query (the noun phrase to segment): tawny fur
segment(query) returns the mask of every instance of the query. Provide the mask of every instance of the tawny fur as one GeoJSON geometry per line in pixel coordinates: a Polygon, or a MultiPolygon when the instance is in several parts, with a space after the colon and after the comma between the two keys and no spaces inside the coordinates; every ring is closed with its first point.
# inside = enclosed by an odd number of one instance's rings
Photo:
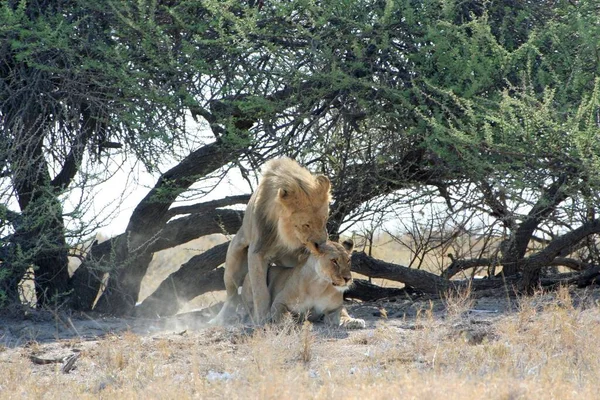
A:
{"type": "MultiPolygon", "coordinates": [[[[352,283],[352,277],[350,267],[350,253],[352,246],[351,242],[344,242],[344,246],[334,242],[328,242],[320,247],[320,255],[311,254],[304,264],[292,269],[275,265],[270,267],[268,273],[268,287],[271,300],[271,311],[274,323],[279,321],[285,312],[289,312],[312,321],[324,318],[325,323],[334,326],[340,326],[350,329],[365,328],[364,320],[350,317],[343,305],[343,292],[349,288],[352,283]]],[[[246,277],[242,290],[242,300],[248,314],[252,315],[253,299],[252,285],[246,277]]]]}
{"type": "Polygon", "coordinates": [[[288,158],[280,158],[268,162],[264,165],[262,178],[257,189],[251,197],[247,206],[242,226],[231,242],[227,252],[224,278],[227,294],[226,302],[213,323],[224,323],[235,307],[238,297],[238,290],[247,274],[253,293],[255,321],[262,324],[269,319],[270,296],[266,286],[268,265],[272,263],[289,267],[303,264],[308,257],[309,251],[317,252],[319,246],[325,243],[327,239],[326,224],[329,210],[330,194],[330,180],[324,175],[314,175],[294,161],[288,158]]]}

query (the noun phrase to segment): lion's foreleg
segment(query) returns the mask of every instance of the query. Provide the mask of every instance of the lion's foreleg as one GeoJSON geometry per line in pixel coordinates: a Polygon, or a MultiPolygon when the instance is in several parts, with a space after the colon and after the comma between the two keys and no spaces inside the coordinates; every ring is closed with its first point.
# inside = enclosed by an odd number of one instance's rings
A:
{"type": "Polygon", "coordinates": [[[340,312],[341,308],[340,308],[324,315],[324,322],[328,325],[336,327],[340,326],[340,322],[341,314],[340,312]]]}
{"type": "Polygon", "coordinates": [[[270,303],[270,296],[267,285],[267,276],[268,266],[262,254],[254,252],[252,246],[251,246],[248,252],[248,274],[252,288],[254,307],[254,311],[255,323],[262,324],[268,321],[269,317],[270,303]]]}
{"type": "Polygon", "coordinates": [[[361,319],[353,318],[349,315],[346,309],[343,306],[330,313],[325,315],[324,322],[332,326],[339,327],[343,327],[347,329],[362,329],[366,327],[365,321],[361,319]]]}

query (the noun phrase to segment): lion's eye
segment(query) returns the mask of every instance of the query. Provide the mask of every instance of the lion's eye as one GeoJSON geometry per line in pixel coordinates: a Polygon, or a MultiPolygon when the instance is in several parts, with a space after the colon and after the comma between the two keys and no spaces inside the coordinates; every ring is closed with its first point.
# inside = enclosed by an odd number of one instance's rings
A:
{"type": "Polygon", "coordinates": [[[308,224],[304,224],[303,227],[307,229],[310,229],[310,225],[308,224]]]}
{"type": "Polygon", "coordinates": [[[332,259],[331,261],[333,265],[336,265],[334,266],[339,267],[339,265],[337,261],[338,260],[332,259]]]}

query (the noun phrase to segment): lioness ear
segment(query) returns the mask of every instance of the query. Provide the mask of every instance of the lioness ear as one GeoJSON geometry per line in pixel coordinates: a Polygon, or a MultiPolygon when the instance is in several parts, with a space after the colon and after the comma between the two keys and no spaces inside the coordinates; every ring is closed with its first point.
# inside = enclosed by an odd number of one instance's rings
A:
{"type": "Polygon", "coordinates": [[[317,183],[319,184],[323,192],[324,193],[328,193],[330,189],[330,181],[328,177],[324,175],[317,175],[316,178],[317,183]]]}
{"type": "Polygon", "coordinates": [[[354,245],[353,241],[351,239],[347,239],[342,242],[343,247],[349,252],[352,252],[354,245]]]}

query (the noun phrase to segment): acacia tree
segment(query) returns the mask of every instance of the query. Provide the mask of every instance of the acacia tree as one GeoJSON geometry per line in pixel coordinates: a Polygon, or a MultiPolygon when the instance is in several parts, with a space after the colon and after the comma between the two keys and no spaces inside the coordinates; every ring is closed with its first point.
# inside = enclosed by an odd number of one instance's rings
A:
{"type": "MultiPolygon", "coordinates": [[[[516,276],[521,289],[528,289],[537,283],[539,270],[547,265],[584,266],[565,257],[585,238],[597,232],[597,222],[581,213],[597,206],[589,179],[597,162],[596,133],[597,92],[595,82],[597,62],[575,63],[594,54],[597,36],[593,27],[593,3],[566,4],[507,2],[353,2],[284,7],[275,2],[265,9],[265,22],[281,8],[293,16],[277,21],[286,28],[278,32],[278,53],[289,57],[283,65],[293,65],[284,86],[285,102],[281,109],[258,121],[258,128],[271,134],[267,155],[282,150],[333,178],[334,198],[329,228],[332,235],[338,234],[344,221],[355,220],[374,212],[384,212],[396,202],[417,206],[423,199],[444,200],[437,212],[463,214],[459,219],[479,222],[468,231],[476,235],[486,234],[486,250],[473,259],[450,259],[441,279],[424,271],[420,273],[369,263],[359,255],[356,268],[361,272],[397,279],[430,291],[454,286],[446,280],[465,268],[500,266],[505,277],[516,276]],[[569,53],[561,50],[570,41],[569,53]],[[288,136],[280,139],[276,133],[283,132],[288,136]],[[376,208],[360,207],[367,202],[376,208]],[[527,251],[538,251],[529,257],[527,251]]],[[[505,278],[472,286],[485,289],[507,283],[505,278]]],[[[243,97],[250,102],[262,100],[250,95],[243,97]]]]}
{"type": "MultiPolygon", "coordinates": [[[[65,44],[74,37],[79,46],[65,45],[57,49],[77,59],[69,65],[85,65],[81,93],[97,87],[101,126],[92,132],[104,141],[122,143],[126,150],[153,166],[156,150],[163,151],[185,134],[185,113],[207,123],[214,138],[190,152],[180,164],[163,173],[145,199],[138,205],[123,236],[92,247],[88,258],[71,279],[75,307],[90,309],[107,272],[109,285],[97,305],[99,310],[126,313],[132,311],[152,253],[204,234],[219,231],[235,232],[242,214],[222,207],[245,200],[236,198],[182,208],[173,205],[199,179],[237,166],[249,180],[264,160],[285,153],[332,178],[334,197],[329,228],[334,237],[345,223],[385,211],[399,201],[415,204],[435,192],[448,208],[439,211],[487,214],[485,231],[506,234],[488,263],[501,265],[505,275],[524,274],[520,282],[525,289],[536,282],[539,269],[595,233],[598,181],[593,171],[598,165],[596,55],[598,31],[593,19],[593,3],[396,1],[263,2],[258,6],[236,2],[193,1],[157,2],[100,6],[80,0],[60,7],[9,4],[5,9],[32,26],[47,16],[65,31],[65,44]],[[95,26],[94,34],[79,36],[83,26],[95,26]],[[534,241],[538,247],[537,258],[526,256],[534,241]]],[[[432,290],[452,286],[446,279],[467,266],[486,265],[481,259],[453,261],[442,277],[402,270],[391,273],[411,286],[429,278],[422,286],[432,290]]],[[[220,277],[214,268],[225,255],[222,247],[191,262],[169,281],[185,283],[194,270],[207,280],[220,277]]],[[[74,78],[53,72],[48,98],[74,78]]],[[[13,59],[21,60],[19,41],[8,41],[13,59]]],[[[40,74],[46,71],[37,64],[25,63],[22,71],[40,74]]],[[[47,133],[60,128],[73,135],[72,125],[49,123],[47,133]]],[[[356,269],[368,270],[368,262],[358,257],[356,269]]],[[[162,289],[163,299],[173,298],[173,290],[162,289]]],[[[61,98],[56,104],[70,109],[71,103],[61,98]]],[[[32,46],[35,57],[45,47],[32,46]]],[[[19,37],[18,23],[9,30],[19,37]]],[[[66,159],[56,159],[51,165],[63,165],[66,159]]],[[[200,289],[186,291],[188,297],[199,293],[200,289]]],[[[48,115],[51,122],[64,112],[48,115]]]]}

